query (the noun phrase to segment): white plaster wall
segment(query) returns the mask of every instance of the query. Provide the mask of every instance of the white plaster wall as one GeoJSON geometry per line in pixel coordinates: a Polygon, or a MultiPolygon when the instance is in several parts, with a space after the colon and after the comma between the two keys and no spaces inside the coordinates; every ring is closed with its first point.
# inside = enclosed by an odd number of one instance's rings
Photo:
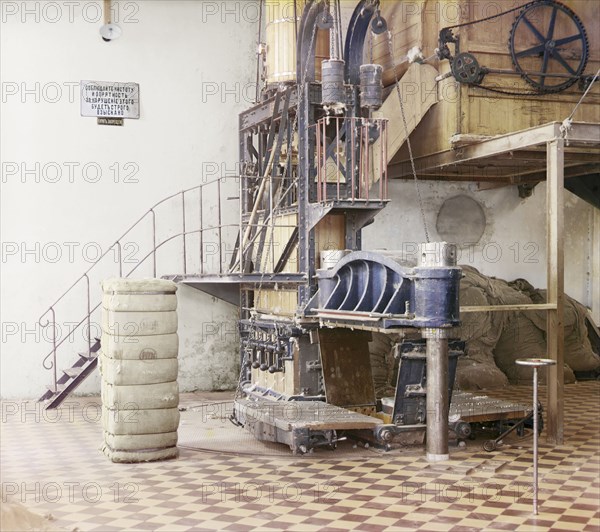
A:
{"type": "MultiPolygon", "coordinates": [[[[256,27],[252,2],[138,0],[113,2],[117,20],[124,32],[119,39],[106,44],[99,36],[101,2],[0,2],[2,10],[0,72],[2,80],[1,127],[2,190],[1,195],[2,276],[1,310],[2,314],[1,395],[6,398],[37,397],[51,380],[50,372],[41,369],[41,360],[51,347],[36,322],[40,314],[90,265],[98,249],[106,250],[133,221],[153,204],[169,194],[200,183],[205,169],[214,177],[216,168],[233,171],[237,160],[237,114],[248,106],[253,91],[256,27]],[[93,118],[79,117],[79,80],[128,81],[140,83],[141,119],[126,121],[124,127],[98,126],[93,118]],[[88,163],[88,174],[81,170],[88,163]]],[[[237,378],[237,347],[225,331],[223,338],[213,331],[236,320],[236,308],[184,287],[179,292],[181,344],[181,386],[183,390],[229,387],[237,378]]],[[[84,288],[56,310],[58,323],[79,320],[85,311],[84,288]]],[[[181,273],[180,250],[167,247],[159,263],[160,273],[181,273]]],[[[142,258],[141,246],[149,243],[148,225],[130,238],[129,256],[134,261],[142,258]]],[[[68,367],[84,345],[79,334],[76,343],[68,346],[59,367],[68,367]]],[[[89,279],[96,293],[102,277],[116,274],[114,261],[89,279]]],[[[89,379],[79,390],[85,393],[98,392],[98,379],[89,379]]],[[[160,226],[159,231],[176,228],[179,218],[160,226]]],[[[165,208],[165,216],[176,216],[175,208],[165,208]]]]}
{"type": "MultiPolygon", "coordinates": [[[[524,278],[538,288],[546,288],[546,243],[545,214],[546,190],[544,182],[534,188],[532,198],[520,199],[516,187],[507,187],[489,190],[478,190],[477,185],[454,182],[448,183],[419,181],[431,241],[441,239],[436,230],[437,213],[446,199],[458,195],[467,195],[480,203],[486,216],[486,229],[477,245],[468,245],[461,240],[459,263],[472,265],[485,274],[509,280],[524,278]]],[[[598,253],[597,246],[598,234],[594,232],[594,208],[565,189],[565,292],[589,307],[597,310],[600,303],[594,293],[594,285],[600,277],[597,262],[594,270],[593,261],[594,253],[598,253]]],[[[403,249],[411,255],[418,243],[426,240],[414,181],[395,181],[390,182],[390,196],[392,200],[371,226],[364,230],[365,248],[403,249]]]]}

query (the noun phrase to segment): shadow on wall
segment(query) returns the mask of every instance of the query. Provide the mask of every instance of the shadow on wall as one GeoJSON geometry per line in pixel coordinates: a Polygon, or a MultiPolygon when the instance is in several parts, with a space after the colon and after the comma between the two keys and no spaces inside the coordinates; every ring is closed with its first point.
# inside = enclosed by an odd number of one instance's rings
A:
{"type": "Polygon", "coordinates": [[[179,372],[178,381],[182,392],[195,391],[231,390],[236,388],[240,372],[239,359],[238,307],[225,302],[194,288],[180,284],[178,292],[179,336],[179,372]]]}

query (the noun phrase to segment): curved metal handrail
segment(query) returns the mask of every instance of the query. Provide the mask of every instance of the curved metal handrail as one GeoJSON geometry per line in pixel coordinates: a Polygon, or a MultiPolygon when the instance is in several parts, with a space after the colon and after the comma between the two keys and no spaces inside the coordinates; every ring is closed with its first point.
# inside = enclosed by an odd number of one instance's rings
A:
{"type": "MultiPolygon", "coordinates": [[[[90,316],[101,306],[101,301],[91,309],[88,302],[88,313],[73,327],[69,333],[57,343],[55,336],[56,328],[53,328],[54,335],[53,340],[53,348],[46,356],[43,360],[43,367],[49,370],[56,366],[52,361],[46,366],[47,359],[54,354],[56,349],[62,345],[86,320],[90,331],[90,316]]],[[[127,278],[131,275],[152,255],[166,244],[171,241],[181,237],[193,234],[201,233],[205,231],[216,230],[220,226],[207,227],[174,234],[157,244],[143,257],[139,261],[124,277],[127,278]]],[[[238,227],[238,224],[223,224],[220,227],[224,228],[229,227],[238,227]]],[[[45,314],[49,312],[53,312],[53,323],[55,323],[55,313],[52,306],[45,314]]],[[[278,225],[277,227],[293,228],[297,226],[291,225],[278,225]]],[[[91,335],[88,339],[89,345],[87,350],[91,350],[91,335]]],[[[51,321],[47,320],[46,324],[39,324],[45,327],[49,325],[51,321]]],[[[254,224],[255,227],[261,227],[261,224],[254,224]]]]}
{"type": "Polygon", "coordinates": [[[221,177],[203,184],[181,190],[164,198],[158,202],[149,209],[128,228],[83,274],[55,301],[50,306],[40,317],[40,320],[59,302],[83,279],[85,275],[89,273],[116,245],[120,245],[120,241],[144,220],[147,215],[152,212],[155,217],[154,210],[160,205],[173,198],[198,189],[208,186],[224,179],[230,179],[235,177],[230,176],[228,177],[221,177]]]}
{"type": "MultiPolygon", "coordinates": [[[[91,314],[97,310],[101,302],[92,309],[90,303],[90,283],[89,274],[110,252],[116,248],[119,266],[119,276],[123,278],[122,240],[145,220],[147,216],[151,214],[152,224],[152,233],[153,239],[151,251],[139,261],[133,269],[129,271],[125,277],[130,275],[153,254],[153,273],[156,278],[156,251],[166,243],[178,237],[183,237],[184,265],[184,272],[186,268],[186,235],[211,230],[218,230],[220,237],[223,226],[221,222],[221,181],[229,179],[239,179],[239,176],[221,176],[202,184],[187,188],[167,196],[156,203],[145,212],[103,253],[96,259],[90,267],[67,288],[40,316],[37,321],[41,327],[45,328],[52,324],[52,349],[43,359],[42,364],[45,369],[54,369],[54,390],[57,390],[57,373],[56,354],[57,350],[66,340],[70,338],[81,325],[87,321],[88,325],[88,354],[92,351],[90,322],[91,314]],[[218,187],[219,222],[217,226],[190,231],[186,231],[185,224],[185,195],[195,190],[200,190],[200,211],[203,211],[202,198],[202,189],[216,183],[218,187]],[[86,282],[87,304],[87,313],[77,325],[63,338],[57,342],[56,337],[56,313],[55,308],[84,278],[86,282]],[[156,208],[174,198],[181,196],[182,206],[182,232],[175,234],[156,245],[156,208]]],[[[226,227],[237,227],[237,224],[227,224],[226,227]]]]}

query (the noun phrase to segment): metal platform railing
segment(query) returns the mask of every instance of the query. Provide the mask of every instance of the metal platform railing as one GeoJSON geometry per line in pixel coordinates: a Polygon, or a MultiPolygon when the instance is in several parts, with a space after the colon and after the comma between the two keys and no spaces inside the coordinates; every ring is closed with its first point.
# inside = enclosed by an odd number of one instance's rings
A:
{"type": "Polygon", "coordinates": [[[388,119],[332,117],[326,117],[319,120],[316,125],[317,162],[317,202],[322,203],[341,201],[359,202],[384,201],[388,199],[387,149],[388,119]]]}
{"type": "MultiPolygon", "coordinates": [[[[50,340],[52,348],[42,361],[43,367],[53,373],[53,391],[57,392],[57,355],[59,348],[69,340],[73,341],[75,333],[87,326],[87,335],[83,335],[87,343],[87,353],[91,355],[93,342],[92,335],[92,315],[101,307],[101,302],[93,303],[90,286],[90,277],[92,272],[108,265],[111,271],[107,274],[127,278],[139,270],[140,266],[151,263],[152,277],[158,277],[157,253],[172,241],[181,241],[180,253],[182,270],[186,275],[191,262],[190,241],[193,236],[197,235],[197,271],[201,274],[223,274],[226,270],[226,248],[224,241],[225,235],[239,234],[241,222],[224,223],[224,201],[239,198],[223,198],[223,185],[229,180],[234,180],[239,184],[240,180],[238,176],[229,177],[220,177],[206,183],[180,191],[165,198],[155,204],[139,218],[79,277],[58,297],[38,319],[39,325],[43,328],[50,328],[50,340]],[[85,315],[61,338],[57,338],[57,307],[79,288],[82,283],[85,295],[85,315]],[[150,250],[127,271],[128,261],[123,258],[123,248],[136,229],[143,228],[144,224],[150,224],[150,250]],[[179,227],[174,234],[159,238],[157,230],[157,211],[159,207],[176,209],[175,216],[179,218],[179,227]],[[211,233],[216,237],[217,265],[209,270],[206,266],[207,262],[207,248],[206,235],[211,233]],[[196,222],[192,225],[190,214],[195,214],[196,222]]],[[[177,253],[168,257],[177,260],[177,253]]],[[[172,217],[168,220],[170,226],[173,222],[172,217]]],[[[211,241],[209,245],[214,246],[215,242],[211,241]]]]}

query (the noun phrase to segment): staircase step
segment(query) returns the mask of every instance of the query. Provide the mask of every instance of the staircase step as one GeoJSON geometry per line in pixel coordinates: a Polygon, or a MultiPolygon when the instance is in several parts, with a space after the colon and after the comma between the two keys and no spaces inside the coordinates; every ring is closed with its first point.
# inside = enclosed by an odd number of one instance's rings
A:
{"type": "Polygon", "coordinates": [[[93,352],[89,353],[86,351],[87,352],[82,352],[78,353],[78,356],[87,361],[89,361],[93,360],[98,357],[98,352],[93,352]]]}
{"type": "Polygon", "coordinates": [[[55,391],[53,386],[51,385],[47,385],[46,388],[51,392],[54,394],[59,394],[63,392],[65,390],[66,386],[67,385],[57,385],[57,390],[55,391]]]}
{"type": "Polygon", "coordinates": [[[71,367],[73,368],[64,369],[61,371],[71,378],[75,378],[76,377],[83,371],[83,367],[71,367]]]}
{"type": "Polygon", "coordinates": [[[40,397],[39,401],[43,401],[45,405],[45,409],[53,409],[58,407],[87,377],[97,367],[100,347],[100,341],[97,337],[94,343],[88,351],[78,353],[79,358],[70,368],[64,369],[57,383],[57,390],[55,391],[52,385],[46,387],[47,391],[40,397]]]}

